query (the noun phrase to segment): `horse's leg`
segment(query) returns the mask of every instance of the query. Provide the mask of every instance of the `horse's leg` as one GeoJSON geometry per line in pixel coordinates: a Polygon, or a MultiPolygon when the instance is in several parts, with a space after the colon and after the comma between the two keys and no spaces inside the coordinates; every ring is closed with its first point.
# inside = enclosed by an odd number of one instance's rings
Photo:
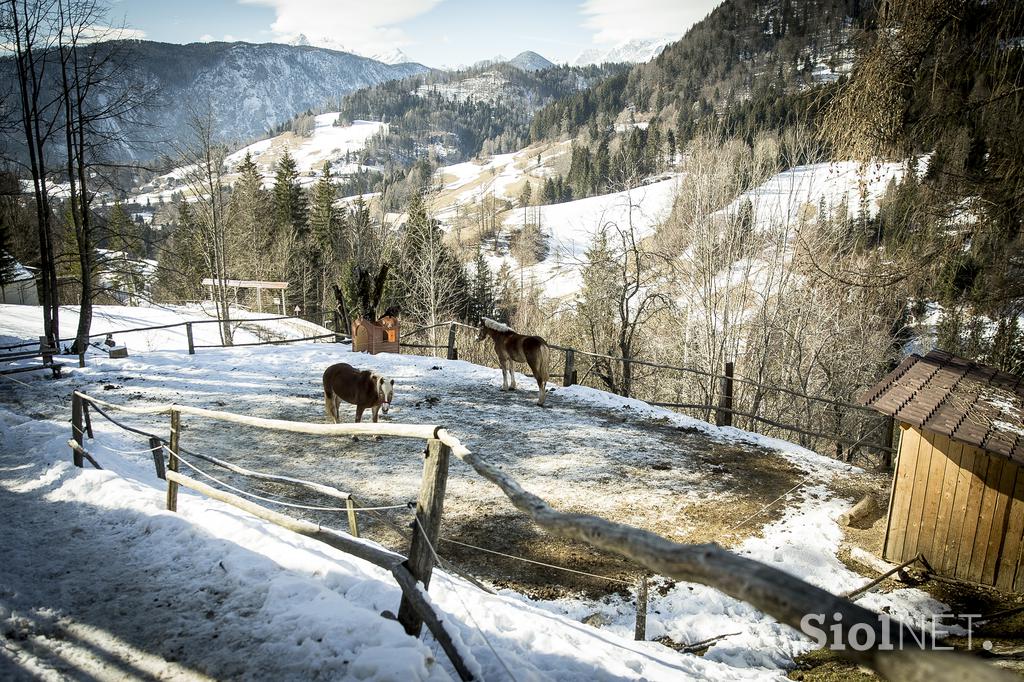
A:
{"type": "Polygon", "coordinates": [[[507,360],[499,352],[498,356],[498,360],[502,373],[502,385],[501,390],[504,391],[508,390],[507,365],[507,360]]]}
{"type": "Polygon", "coordinates": [[[510,390],[515,391],[517,387],[515,375],[515,366],[513,360],[509,356],[507,363],[510,379],[510,390]]]}
{"type": "MultiPolygon", "coordinates": [[[[365,407],[361,405],[357,405],[356,410],[355,423],[360,423],[362,418],[365,407]]],[[[357,435],[352,436],[353,441],[358,441],[359,439],[357,435]]]]}
{"type": "Polygon", "coordinates": [[[324,394],[325,404],[325,412],[328,423],[337,423],[337,419],[335,414],[332,397],[326,390],[324,394]]]}
{"type": "MultiPolygon", "coordinates": [[[[378,414],[380,407],[379,405],[372,407],[372,423],[378,423],[378,414]]],[[[377,441],[381,441],[382,437],[378,434],[373,437],[373,440],[377,441]]]]}

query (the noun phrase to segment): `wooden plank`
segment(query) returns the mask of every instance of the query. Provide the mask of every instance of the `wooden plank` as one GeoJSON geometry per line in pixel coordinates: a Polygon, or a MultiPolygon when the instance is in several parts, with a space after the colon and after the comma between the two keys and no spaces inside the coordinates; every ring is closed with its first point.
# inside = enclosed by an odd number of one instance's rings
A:
{"type": "Polygon", "coordinates": [[[999,564],[996,575],[996,587],[1006,591],[1014,590],[1015,580],[1020,562],[1020,553],[1021,547],[1024,543],[1024,474],[1018,468],[1014,490],[1008,512],[1009,521],[999,564]]]}
{"type": "Polygon", "coordinates": [[[943,571],[948,567],[950,555],[955,565],[956,551],[955,541],[951,541],[951,537],[955,537],[952,532],[955,524],[957,534],[959,530],[959,524],[954,513],[955,496],[963,452],[963,444],[946,438],[946,464],[943,474],[942,490],[932,546],[934,556],[927,559],[936,570],[943,571]]]}
{"type": "MultiPolygon", "coordinates": [[[[424,589],[428,589],[434,563],[434,549],[438,544],[451,450],[449,446],[436,439],[429,439],[425,455],[420,491],[416,509],[416,527],[413,533],[407,567],[416,580],[422,583],[424,589]]],[[[407,599],[403,599],[399,609],[398,619],[410,636],[418,636],[422,627],[422,621],[407,599]]]]}
{"type": "Polygon", "coordinates": [[[971,580],[970,566],[978,527],[979,516],[990,459],[981,449],[973,448],[975,450],[974,465],[971,472],[970,484],[964,516],[959,547],[956,571],[954,577],[965,580],[971,580]]]}
{"type": "Polygon", "coordinates": [[[970,566],[971,581],[984,584],[984,566],[986,562],[991,528],[993,524],[996,499],[999,495],[999,489],[1003,466],[1005,460],[989,455],[990,461],[985,481],[985,487],[978,518],[978,526],[970,566]]]}
{"type": "Polygon", "coordinates": [[[919,553],[919,544],[922,539],[921,530],[928,488],[928,483],[932,459],[934,455],[934,445],[932,439],[932,435],[922,431],[918,454],[918,460],[912,486],[907,526],[902,554],[900,561],[907,559],[919,553]]]}
{"type": "Polygon", "coordinates": [[[905,424],[901,424],[900,448],[892,498],[892,502],[890,506],[888,540],[883,555],[888,560],[899,564],[905,559],[904,555],[905,538],[914,479],[916,471],[920,441],[920,432],[905,424]]]}
{"type": "Polygon", "coordinates": [[[995,490],[995,504],[992,514],[992,519],[982,571],[982,583],[988,585],[995,585],[996,579],[996,572],[1009,523],[1008,514],[1015,486],[1019,466],[1008,460],[1003,460],[1002,465],[1002,471],[995,490]]]}
{"type": "Polygon", "coordinates": [[[941,554],[942,546],[936,544],[937,521],[939,514],[942,497],[946,466],[949,462],[949,456],[946,454],[950,444],[948,437],[936,434],[930,434],[929,441],[932,446],[931,457],[926,488],[922,491],[925,495],[918,545],[918,553],[923,554],[929,563],[941,554]]]}
{"type": "Polygon", "coordinates": [[[941,570],[948,576],[955,576],[961,547],[969,496],[977,453],[976,449],[960,443],[961,451],[960,467],[957,473],[956,488],[954,494],[952,515],[947,536],[947,552],[944,565],[941,570]]]}

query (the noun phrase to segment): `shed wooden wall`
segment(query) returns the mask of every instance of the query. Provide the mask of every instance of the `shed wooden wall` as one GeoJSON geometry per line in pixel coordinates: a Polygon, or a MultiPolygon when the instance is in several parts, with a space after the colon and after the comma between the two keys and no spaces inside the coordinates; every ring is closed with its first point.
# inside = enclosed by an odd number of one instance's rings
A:
{"type": "Polygon", "coordinates": [[[953,441],[947,437],[900,424],[901,436],[883,557],[894,562],[902,562],[921,553],[939,575],[991,586],[1007,591],[1024,592],[1024,571],[1019,570],[1024,536],[1024,474],[1020,473],[1021,467],[1007,458],[992,455],[979,448],[953,441]]]}

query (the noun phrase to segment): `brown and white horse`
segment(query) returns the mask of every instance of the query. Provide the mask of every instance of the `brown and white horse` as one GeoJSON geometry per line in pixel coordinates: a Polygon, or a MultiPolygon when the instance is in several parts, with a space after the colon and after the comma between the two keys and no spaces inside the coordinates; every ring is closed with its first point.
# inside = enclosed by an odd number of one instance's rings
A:
{"type": "Polygon", "coordinates": [[[365,409],[369,407],[372,411],[372,422],[378,422],[378,411],[387,414],[394,395],[394,380],[390,379],[370,370],[358,370],[345,363],[337,363],[327,368],[323,375],[326,417],[330,423],[340,423],[339,409],[341,400],[356,405],[356,413],[355,422],[360,422],[365,409]]]}
{"type": "Polygon", "coordinates": [[[531,369],[539,387],[539,398],[536,404],[543,406],[546,394],[545,385],[548,379],[548,345],[542,337],[519,334],[504,324],[484,317],[483,322],[479,328],[477,342],[489,337],[493,342],[503,376],[502,390],[516,390],[516,380],[512,362],[526,362],[531,369]]]}

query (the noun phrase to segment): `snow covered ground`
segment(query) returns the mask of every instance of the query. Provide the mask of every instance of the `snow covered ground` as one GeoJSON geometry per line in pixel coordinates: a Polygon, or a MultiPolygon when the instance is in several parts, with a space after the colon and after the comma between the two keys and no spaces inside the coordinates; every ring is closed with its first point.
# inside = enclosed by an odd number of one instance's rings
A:
{"type": "MultiPolygon", "coordinates": [[[[114,361],[98,353],[62,380],[19,374],[20,383],[0,382],[0,511],[10,522],[0,534],[4,571],[0,573],[0,677],[86,677],[384,679],[447,679],[455,674],[432,638],[413,640],[380,612],[397,609],[399,589],[384,571],[235,510],[182,491],[178,514],[168,513],[144,441],[94,416],[95,440],[87,444],[105,470],[75,469],[70,463],[67,395],[74,386],[115,402],[138,404],[177,402],[241,413],[317,422],[323,418],[318,381],[323,367],[340,359],[387,373],[397,380],[394,422],[447,424],[464,442],[561,508],[590,512],[687,538],[690,512],[722,503],[723,514],[750,493],[714,458],[734,449],[752,464],[769,457],[774,470],[792,469],[805,482],[768,521],[743,526],[736,549],[838,593],[865,582],[836,559],[841,533],[834,520],[850,503],[832,496],[829,481],[850,474],[850,468],[783,442],[713,426],[640,403],[579,386],[552,392],[547,410],[534,407],[526,376],[518,394],[500,393],[497,371],[467,363],[404,355],[354,356],[336,343],[206,350],[190,357],[178,343],[177,329],[144,338],[127,336],[131,357],[114,361]]],[[[811,647],[807,640],[750,607],[700,585],[666,583],[650,597],[648,635],[685,643],[733,632],[701,656],[679,654],[657,643],[631,641],[634,606],[627,594],[534,601],[508,589],[492,596],[443,571],[435,571],[429,593],[473,669],[485,679],[781,679],[792,656],[811,647]]],[[[185,418],[182,445],[254,468],[310,478],[351,490],[363,504],[391,504],[413,498],[420,484],[419,444],[399,439],[324,444],[323,439],[262,437],[257,448],[239,426],[185,418]]],[[[489,539],[519,547],[511,508],[495,488],[455,461],[446,496],[445,527],[451,532],[495,517],[507,533],[489,539]]],[[[941,611],[943,607],[916,589],[863,596],[861,604],[913,620],[941,611]]],[[[111,328],[183,320],[189,315],[179,310],[110,308],[101,311],[111,328]]],[[[0,339],[37,337],[39,309],[3,305],[0,309],[0,339]]],[[[164,418],[125,418],[136,426],[165,434],[164,418]]],[[[758,471],[758,486],[768,486],[774,472],[758,471]]],[[[346,526],[336,515],[319,519],[325,525],[346,526]]]]}

